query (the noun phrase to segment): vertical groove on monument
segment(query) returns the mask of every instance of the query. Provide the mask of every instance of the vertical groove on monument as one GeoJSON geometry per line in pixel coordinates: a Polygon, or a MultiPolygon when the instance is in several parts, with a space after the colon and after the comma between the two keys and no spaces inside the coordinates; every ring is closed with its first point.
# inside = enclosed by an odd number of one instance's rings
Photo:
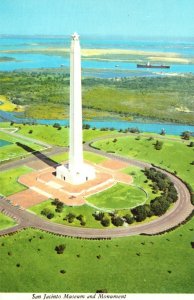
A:
{"type": "Polygon", "coordinates": [[[87,181],[95,178],[95,169],[91,166],[84,163],[83,158],[83,149],[82,118],[82,103],[81,80],[81,52],[80,48],[79,37],[77,33],[73,33],[72,38],[70,52],[70,127],[69,150],[69,161],[68,165],[61,165],[56,168],[56,174],[57,178],[64,180],[72,184],[81,184],[87,181]]]}

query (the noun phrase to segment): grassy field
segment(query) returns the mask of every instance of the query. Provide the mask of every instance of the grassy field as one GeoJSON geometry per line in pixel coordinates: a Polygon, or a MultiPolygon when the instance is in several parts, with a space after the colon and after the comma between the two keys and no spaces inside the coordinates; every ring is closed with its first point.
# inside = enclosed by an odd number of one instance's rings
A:
{"type": "Polygon", "coordinates": [[[97,154],[91,152],[85,151],[84,152],[84,159],[94,163],[97,164],[99,164],[105,161],[107,158],[97,154]]]}
{"type": "Polygon", "coordinates": [[[151,186],[150,186],[152,183],[152,181],[147,179],[147,178],[142,171],[143,170],[139,168],[134,166],[130,166],[122,170],[122,172],[131,175],[133,178],[133,183],[138,186],[142,188],[146,193],[147,194],[147,198],[146,203],[150,203],[151,200],[155,198],[161,194],[161,193],[159,190],[157,193],[153,193],[153,190],[151,186]]]}
{"type": "Polygon", "coordinates": [[[6,196],[13,194],[26,189],[26,187],[16,181],[19,179],[17,178],[24,174],[28,173],[32,171],[32,169],[26,166],[22,166],[17,168],[5,171],[1,171],[0,175],[0,179],[1,185],[0,194],[6,196]]]}
{"type": "MultiPolygon", "coordinates": [[[[84,160],[87,161],[92,162],[98,164],[106,160],[106,158],[102,156],[91,152],[85,151],[84,152],[84,160]]],[[[54,155],[52,155],[51,158],[57,162],[59,163],[68,160],[68,156],[69,156],[68,152],[65,152],[60,154],[54,155]]]]}
{"type": "Polygon", "coordinates": [[[16,225],[16,222],[11,218],[7,216],[0,212],[0,230],[8,228],[13,226],[16,225]]]}
{"type": "Polygon", "coordinates": [[[93,293],[100,289],[106,289],[110,293],[194,293],[193,281],[194,279],[194,270],[193,266],[194,252],[191,246],[193,240],[194,224],[194,218],[190,222],[169,233],[163,235],[150,237],[148,236],[137,236],[108,240],[84,240],[67,238],[61,237],[31,229],[26,230],[11,236],[0,237],[0,256],[1,264],[0,275],[1,279],[0,290],[2,292],[83,292],[89,292],[93,293]],[[56,254],[55,247],[61,244],[65,244],[66,248],[63,254],[56,254]],[[59,271],[64,270],[64,275],[59,271]]]}
{"type": "Polygon", "coordinates": [[[127,209],[132,208],[141,204],[145,202],[146,200],[146,196],[145,192],[138,188],[134,186],[127,185],[122,183],[117,183],[117,184],[110,188],[102,192],[93,195],[89,197],[87,197],[87,202],[88,202],[97,207],[102,208],[113,210],[116,209],[127,209]]]}
{"type": "MultiPolygon", "coordinates": [[[[69,129],[62,126],[60,130],[57,129],[52,126],[42,125],[20,125],[16,124],[15,127],[20,128],[19,133],[29,137],[37,139],[52,145],[63,146],[68,146],[69,142],[69,129]],[[32,131],[32,133],[28,132],[32,131]]],[[[115,131],[102,131],[98,129],[94,130],[90,129],[86,130],[83,130],[83,141],[85,141],[86,142],[96,138],[106,136],[109,134],[115,134],[119,132],[115,131]]]]}
{"type": "MultiPolygon", "coordinates": [[[[70,213],[74,214],[77,216],[81,214],[84,216],[86,223],[87,224],[83,227],[94,228],[100,228],[100,229],[104,228],[101,224],[100,222],[96,221],[92,215],[97,210],[87,205],[77,206],[72,207],[68,206],[64,206],[63,211],[60,213],[56,213],[55,210],[56,206],[55,206],[51,204],[52,200],[48,200],[44,202],[43,202],[32,207],[29,209],[39,215],[43,218],[47,220],[48,220],[45,216],[41,215],[41,211],[45,208],[49,209],[53,214],[54,212],[54,218],[51,219],[52,222],[54,222],[66,225],[80,227],[80,221],[76,219],[71,223],[70,223],[66,220],[62,220],[70,213]]],[[[114,227],[113,225],[109,227],[114,227]]]]}
{"type": "MultiPolygon", "coordinates": [[[[122,116],[128,119],[139,116],[145,118],[150,118],[160,120],[194,124],[193,117],[194,106],[193,102],[194,96],[193,92],[194,88],[194,83],[193,76],[183,77],[175,76],[177,77],[158,77],[154,78],[148,77],[135,77],[116,79],[108,79],[84,78],[82,82],[83,92],[83,105],[84,119],[107,116],[122,116]]],[[[47,70],[43,72],[1,72],[0,75],[1,84],[0,89],[0,95],[7,97],[11,102],[19,107],[23,107],[25,116],[31,118],[60,119],[64,119],[68,118],[69,102],[69,74],[58,71],[47,70]]]]}
{"type": "Polygon", "coordinates": [[[18,145],[17,146],[16,142],[19,142],[26,145],[32,149],[35,150],[39,151],[44,149],[43,147],[34,143],[28,142],[29,141],[24,141],[20,138],[16,138],[4,132],[0,132],[0,139],[2,139],[6,141],[10,142],[13,144],[2,146],[4,147],[0,147],[0,161],[2,161],[16,158],[20,156],[25,156],[30,152],[28,152],[24,149],[18,145]]]}
{"type": "Polygon", "coordinates": [[[194,148],[187,145],[187,144],[174,141],[163,141],[163,145],[161,150],[156,150],[154,144],[156,143],[156,139],[150,139],[146,137],[141,137],[139,141],[135,136],[119,137],[116,143],[111,141],[114,139],[108,139],[101,141],[95,142],[94,146],[102,149],[106,151],[112,151],[121,155],[134,158],[153,163],[164,168],[173,172],[176,171],[178,176],[179,176],[184,180],[189,183],[194,190],[194,183],[192,178],[194,178],[194,169],[191,163],[193,160],[194,148]]]}

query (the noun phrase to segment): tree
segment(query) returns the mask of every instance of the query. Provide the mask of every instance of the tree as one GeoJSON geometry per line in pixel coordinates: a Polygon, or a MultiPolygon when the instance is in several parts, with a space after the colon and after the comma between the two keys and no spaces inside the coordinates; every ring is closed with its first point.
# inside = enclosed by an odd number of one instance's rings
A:
{"type": "Polygon", "coordinates": [[[161,150],[163,145],[163,143],[164,142],[160,141],[157,140],[155,144],[156,145],[154,145],[156,150],[161,150]]]}
{"type": "Polygon", "coordinates": [[[124,221],[121,217],[117,216],[113,216],[111,219],[113,225],[118,226],[116,227],[121,226],[124,224],[124,221]]]}
{"type": "Polygon", "coordinates": [[[60,245],[55,247],[55,252],[56,250],[57,254],[63,254],[64,250],[65,250],[66,246],[65,244],[60,244],[60,245]]]}
{"type": "Polygon", "coordinates": [[[34,133],[33,132],[32,128],[31,131],[30,129],[28,133],[30,134],[34,133]]]}
{"type": "Polygon", "coordinates": [[[134,217],[129,214],[124,215],[123,217],[128,224],[132,224],[134,221],[134,217]]]}
{"type": "Polygon", "coordinates": [[[52,205],[56,205],[57,206],[60,201],[58,198],[56,198],[52,201],[52,205]]]}
{"type": "Polygon", "coordinates": [[[154,214],[152,210],[151,209],[150,205],[149,204],[145,204],[144,206],[147,217],[152,217],[154,214]]]}
{"type": "Polygon", "coordinates": [[[96,220],[101,221],[104,217],[104,213],[102,212],[95,212],[94,216],[96,220]]]}
{"type": "Polygon", "coordinates": [[[163,127],[160,133],[160,135],[165,135],[166,133],[163,127]]]}
{"type": "Polygon", "coordinates": [[[56,212],[60,212],[58,213],[62,212],[64,205],[65,204],[59,201],[56,208],[56,212]]]}
{"type": "Polygon", "coordinates": [[[54,213],[49,213],[48,215],[47,213],[47,218],[50,219],[52,219],[54,217],[54,213]]]}
{"type": "Polygon", "coordinates": [[[140,133],[140,131],[137,127],[135,128],[129,128],[126,130],[132,133],[140,133]]]}
{"type": "Polygon", "coordinates": [[[189,131],[184,131],[184,133],[183,131],[181,135],[182,139],[189,140],[191,135],[191,132],[189,131]]]}
{"type": "Polygon", "coordinates": [[[103,218],[101,221],[101,223],[104,227],[108,227],[110,224],[110,219],[107,217],[103,218]]]}
{"type": "Polygon", "coordinates": [[[87,130],[90,129],[91,126],[88,124],[83,124],[82,128],[87,130]]]}
{"type": "Polygon", "coordinates": [[[96,290],[96,293],[108,293],[107,289],[99,289],[101,290],[96,290]]]}
{"type": "Polygon", "coordinates": [[[60,128],[61,127],[59,123],[54,123],[53,127],[56,128],[60,128]]]}
{"type": "Polygon", "coordinates": [[[66,216],[69,223],[72,223],[73,222],[76,216],[75,214],[71,213],[70,213],[66,216]]]}
{"type": "Polygon", "coordinates": [[[44,208],[41,212],[42,215],[46,216],[51,213],[53,212],[48,208],[44,208]]]}
{"type": "Polygon", "coordinates": [[[167,198],[173,199],[172,200],[172,202],[174,202],[178,199],[178,195],[176,190],[173,186],[168,192],[167,194],[167,198]]]}
{"type": "Polygon", "coordinates": [[[81,220],[80,224],[81,226],[85,226],[86,225],[86,221],[85,220],[81,220]]]}
{"type": "Polygon", "coordinates": [[[190,142],[189,147],[194,147],[194,142],[192,142],[194,141],[190,142]]]}
{"type": "Polygon", "coordinates": [[[146,210],[144,206],[139,206],[135,208],[131,210],[131,211],[134,216],[136,221],[139,222],[140,222],[146,219],[147,215],[146,214],[146,210]]]}
{"type": "Polygon", "coordinates": [[[54,217],[54,213],[48,208],[44,208],[41,212],[41,214],[45,216],[49,219],[52,219],[54,217]]]}
{"type": "Polygon", "coordinates": [[[159,216],[163,215],[167,210],[169,208],[170,204],[166,199],[167,198],[165,198],[161,196],[162,197],[158,197],[153,201],[151,203],[151,210],[153,211],[154,215],[159,216]]]}
{"type": "Polygon", "coordinates": [[[60,213],[61,212],[62,212],[64,205],[63,201],[62,203],[58,198],[56,198],[52,201],[52,205],[55,205],[56,207],[55,211],[60,213]]]}
{"type": "Polygon", "coordinates": [[[80,221],[82,221],[83,217],[83,215],[81,214],[77,216],[76,219],[80,221]]]}

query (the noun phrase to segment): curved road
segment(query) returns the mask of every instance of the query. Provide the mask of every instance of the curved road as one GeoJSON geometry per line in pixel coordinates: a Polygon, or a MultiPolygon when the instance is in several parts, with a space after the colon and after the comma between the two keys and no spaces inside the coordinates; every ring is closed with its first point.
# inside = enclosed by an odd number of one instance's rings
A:
{"type": "MultiPolygon", "coordinates": [[[[131,225],[127,227],[122,227],[111,229],[102,229],[84,228],[68,226],[50,222],[43,219],[28,211],[12,205],[5,198],[1,198],[0,203],[0,211],[14,218],[19,225],[6,229],[0,231],[0,235],[8,234],[26,228],[31,227],[61,235],[86,238],[110,238],[134,235],[143,234],[154,234],[162,232],[179,224],[189,216],[193,210],[193,206],[190,200],[190,194],[186,186],[175,176],[165,171],[159,170],[168,175],[176,187],[178,194],[178,199],[172,208],[161,217],[148,223],[136,225],[131,225]]],[[[84,146],[85,150],[100,154],[112,159],[120,160],[135,166],[143,168],[147,167],[151,167],[151,164],[137,160],[118,156],[114,154],[107,153],[90,147],[87,142],[84,146]]],[[[56,152],[60,152],[58,147],[56,152]]],[[[29,161],[30,158],[26,159],[29,161]]]]}

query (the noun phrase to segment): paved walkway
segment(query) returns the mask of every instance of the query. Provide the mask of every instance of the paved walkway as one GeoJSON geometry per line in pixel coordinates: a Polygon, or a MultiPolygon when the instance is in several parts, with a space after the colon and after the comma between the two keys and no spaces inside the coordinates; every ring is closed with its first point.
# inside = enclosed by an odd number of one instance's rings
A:
{"type": "MultiPolygon", "coordinates": [[[[107,164],[98,165],[92,164],[96,171],[96,178],[79,185],[75,186],[59,179],[54,175],[55,171],[55,167],[48,167],[48,165],[42,169],[36,170],[27,174],[22,175],[18,178],[18,182],[28,187],[28,190],[22,191],[7,197],[11,200],[14,205],[19,205],[25,208],[30,207],[43,201],[50,198],[57,198],[61,201],[68,205],[74,206],[81,205],[85,204],[85,197],[89,196],[102,191],[110,187],[118,182],[129,184],[133,183],[132,182],[132,178],[130,175],[121,173],[120,170],[128,165],[128,164],[115,160],[107,159],[107,164]]],[[[30,163],[26,164],[29,166],[30,163]]]]}

